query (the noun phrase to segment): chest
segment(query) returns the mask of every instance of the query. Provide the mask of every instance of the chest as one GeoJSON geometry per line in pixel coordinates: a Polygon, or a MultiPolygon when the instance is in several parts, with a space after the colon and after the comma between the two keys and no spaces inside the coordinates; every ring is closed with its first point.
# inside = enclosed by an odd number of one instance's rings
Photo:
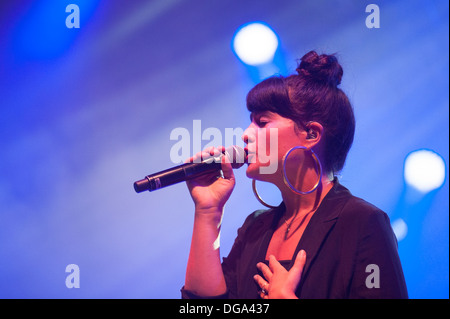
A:
{"type": "Polygon", "coordinates": [[[289,260],[293,259],[295,252],[299,242],[302,237],[311,217],[312,216],[308,216],[303,219],[295,221],[291,224],[288,223],[283,220],[273,234],[268,246],[266,254],[266,261],[270,255],[275,256],[277,260],[289,260]]]}

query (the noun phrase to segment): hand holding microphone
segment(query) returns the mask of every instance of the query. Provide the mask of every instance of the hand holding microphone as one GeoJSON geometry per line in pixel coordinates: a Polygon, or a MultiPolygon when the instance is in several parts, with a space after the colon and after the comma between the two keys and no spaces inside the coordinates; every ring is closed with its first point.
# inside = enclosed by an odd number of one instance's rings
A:
{"type": "Polygon", "coordinates": [[[244,163],[246,159],[245,150],[238,146],[231,146],[225,149],[224,147],[216,148],[212,147],[189,158],[186,163],[157,173],[146,176],[145,178],[134,183],[134,190],[139,193],[147,190],[152,191],[184,181],[186,181],[187,185],[196,208],[196,212],[221,211],[231,194],[235,184],[233,168],[240,168],[244,163]],[[219,172],[222,171],[222,176],[219,172]]]}
{"type": "Polygon", "coordinates": [[[195,209],[196,213],[208,214],[213,212],[215,223],[219,223],[222,210],[225,204],[229,198],[235,186],[235,180],[233,168],[240,168],[243,164],[243,158],[245,158],[243,150],[232,147],[227,148],[222,147],[218,148],[210,148],[195,155],[192,159],[193,161],[206,158],[221,153],[226,155],[220,157],[220,168],[222,172],[222,177],[219,170],[211,171],[207,174],[200,175],[195,178],[186,181],[190,193],[195,205],[195,209]],[[242,157],[239,155],[243,155],[242,160],[238,160],[242,157]]]}
{"type": "Polygon", "coordinates": [[[239,168],[245,163],[245,152],[240,146],[231,146],[227,148],[221,147],[220,150],[217,148],[210,148],[209,153],[201,152],[189,159],[187,163],[147,176],[143,179],[135,182],[134,187],[135,191],[139,193],[147,190],[152,191],[181,182],[193,179],[206,174],[209,175],[212,173],[218,174],[223,167],[222,162],[226,162],[231,165],[232,168],[239,168]],[[199,158],[203,161],[198,161],[199,158]]]}

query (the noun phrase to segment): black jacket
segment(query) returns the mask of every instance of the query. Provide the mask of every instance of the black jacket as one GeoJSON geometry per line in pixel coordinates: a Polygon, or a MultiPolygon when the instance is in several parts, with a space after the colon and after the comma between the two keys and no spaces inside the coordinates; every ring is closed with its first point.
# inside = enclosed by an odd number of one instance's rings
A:
{"type": "MultiPolygon", "coordinates": [[[[396,238],[391,228],[389,218],[384,212],[363,200],[354,196],[336,180],[334,186],[325,197],[317,210],[311,218],[298,244],[292,260],[285,266],[288,270],[292,265],[299,250],[304,249],[307,256],[300,283],[296,291],[297,296],[304,299],[323,298],[408,298],[404,277],[398,254],[396,238]]],[[[285,209],[283,202],[278,208],[257,211],[248,216],[241,228],[228,257],[223,259],[222,267],[227,285],[227,294],[219,297],[247,299],[259,298],[258,287],[252,277],[259,272],[255,264],[264,261],[268,246],[272,236],[285,209]]],[[[182,289],[182,298],[193,298],[198,297],[182,289]]]]}

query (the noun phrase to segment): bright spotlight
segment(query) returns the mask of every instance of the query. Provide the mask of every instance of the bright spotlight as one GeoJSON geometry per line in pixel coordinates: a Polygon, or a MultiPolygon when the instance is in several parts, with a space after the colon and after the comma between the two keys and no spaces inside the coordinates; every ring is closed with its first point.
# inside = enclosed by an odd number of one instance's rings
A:
{"type": "Polygon", "coordinates": [[[266,24],[258,22],[254,22],[244,25],[239,28],[234,37],[233,44],[233,48],[236,54],[242,62],[254,66],[268,63],[272,61],[278,46],[278,38],[272,29],[266,24]]]}
{"type": "Polygon", "coordinates": [[[392,222],[391,226],[397,239],[397,241],[401,241],[402,240],[406,237],[408,230],[408,229],[407,225],[403,219],[400,218],[392,222]]]}
{"type": "Polygon", "coordinates": [[[426,193],[438,188],[444,183],[445,177],[445,163],[441,156],[430,150],[424,150],[426,149],[412,152],[407,157],[405,161],[404,172],[404,176],[406,183],[423,193],[426,193]]]}

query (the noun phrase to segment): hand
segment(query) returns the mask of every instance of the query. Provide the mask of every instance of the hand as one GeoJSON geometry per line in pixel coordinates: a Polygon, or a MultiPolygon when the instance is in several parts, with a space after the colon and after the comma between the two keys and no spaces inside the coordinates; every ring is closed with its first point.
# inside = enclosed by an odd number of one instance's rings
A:
{"type": "Polygon", "coordinates": [[[263,274],[264,278],[258,275],[254,275],[254,279],[262,290],[260,294],[261,298],[266,299],[296,299],[295,291],[297,289],[306,260],[306,252],[302,249],[297,255],[293,266],[290,271],[287,271],[276,259],[273,255],[269,256],[269,266],[263,263],[258,263],[257,267],[263,274]]]}
{"type": "MultiPolygon", "coordinates": [[[[231,164],[227,161],[225,156],[223,156],[221,166],[222,166],[223,178],[216,172],[211,172],[213,173],[203,175],[195,179],[186,181],[189,190],[197,211],[205,211],[217,208],[217,210],[221,211],[230,196],[235,185],[235,179],[231,164]]],[[[189,158],[186,162],[192,162],[199,159],[203,159],[225,152],[225,147],[216,148],[212,147],[198,153],[193,157],[189,158]]]]}

